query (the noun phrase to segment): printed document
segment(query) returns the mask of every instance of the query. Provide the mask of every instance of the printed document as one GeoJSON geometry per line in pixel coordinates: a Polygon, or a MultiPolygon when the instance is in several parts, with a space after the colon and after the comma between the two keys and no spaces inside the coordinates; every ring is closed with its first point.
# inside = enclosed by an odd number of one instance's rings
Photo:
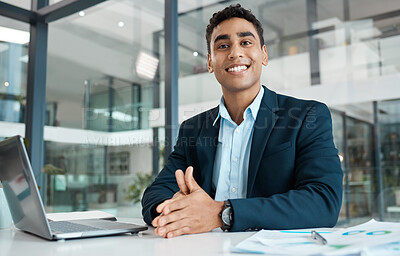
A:
{"type": "Polygon", "coordinates": [[[328,242],[325,246],[311,238],[311,231],[315,229],[299,230],[282,230],[278,231],[266,230],[261,230],[254,235],[243,241],[231,249],[232,252],[251,253],[274,255],[347,255],[355,254],[358,255],[362,253],[362,255],[379,255],[379,251],[385,251],[385,255],[399,254],[400,250],[400,223],[384,222],[378,222],[373,219],[363,224],[339,230],[335,229],[316,229],[320,235],[324,237],[328,242]]]}

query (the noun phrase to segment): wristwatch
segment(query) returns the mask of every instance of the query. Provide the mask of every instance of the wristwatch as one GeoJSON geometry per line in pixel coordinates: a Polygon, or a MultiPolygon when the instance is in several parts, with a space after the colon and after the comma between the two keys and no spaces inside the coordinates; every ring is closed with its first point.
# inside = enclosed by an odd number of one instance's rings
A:
{"type": "Polygon", "coordinates": [[[226,200],[224,203],[224,207],[220,215],[222,221],[222,225],[221,229],[224,231],[228,230],[232,227],[233,223],[233,217],[232,208],[231,204],[229,200],[226,200]]]}

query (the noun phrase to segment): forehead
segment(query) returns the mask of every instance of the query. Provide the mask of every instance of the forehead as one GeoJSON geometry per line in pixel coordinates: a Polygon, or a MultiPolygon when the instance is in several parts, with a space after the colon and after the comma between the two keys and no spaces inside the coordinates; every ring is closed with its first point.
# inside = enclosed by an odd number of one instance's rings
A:
{"type": "Polygon", "coordinates": [[[232,36],[236,35],[241,32],[251,32],[255,36],[258,41],[259,39],[255,26],[250,22],[245,19],[241,18],[234,17],[227,20],[225,20],[217,25],[214,29],[211,36],[211,44],[217,36],[227,34],[225,35],[232,36]]]}

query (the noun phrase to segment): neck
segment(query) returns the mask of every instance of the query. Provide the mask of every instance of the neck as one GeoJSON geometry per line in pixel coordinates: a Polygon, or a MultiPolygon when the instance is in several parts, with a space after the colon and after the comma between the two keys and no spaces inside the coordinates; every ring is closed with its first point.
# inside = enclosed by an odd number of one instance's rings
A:
{"type": "Polygon", "coordinates": [[[253,102],[257,95],[261,87],[255,87],[248,90],[242,91],[233,92],[229,91],[225,91],[223,87],[223,94],[225,106],[226,107],[229,114],[233,121],[238,125],[244,120],[243,117],[244,112],[249,105],[253,102]]]}

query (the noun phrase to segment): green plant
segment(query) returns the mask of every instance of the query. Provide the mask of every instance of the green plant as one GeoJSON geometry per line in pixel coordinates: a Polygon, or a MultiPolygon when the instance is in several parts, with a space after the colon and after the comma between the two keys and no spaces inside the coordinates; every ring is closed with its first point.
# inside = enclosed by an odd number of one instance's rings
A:
{"type": "Polygon", "coordinates": [[[129,186],[126,192],[125,199],[134,203],[136,203],[140,202],[143,191],[151,184],[152,180],[152,174],[147,174],[139,173],[135,176],[134,176],[132,184],[129,186]]]}
{"type": "Polygon", "coordinates": [[[67,171],[65,169],[59,168],[51,164],[48,164],[44,165],[41,171],[41,172],[46,174],[49,175],[63,175],[67,173],[67,171]]]}

